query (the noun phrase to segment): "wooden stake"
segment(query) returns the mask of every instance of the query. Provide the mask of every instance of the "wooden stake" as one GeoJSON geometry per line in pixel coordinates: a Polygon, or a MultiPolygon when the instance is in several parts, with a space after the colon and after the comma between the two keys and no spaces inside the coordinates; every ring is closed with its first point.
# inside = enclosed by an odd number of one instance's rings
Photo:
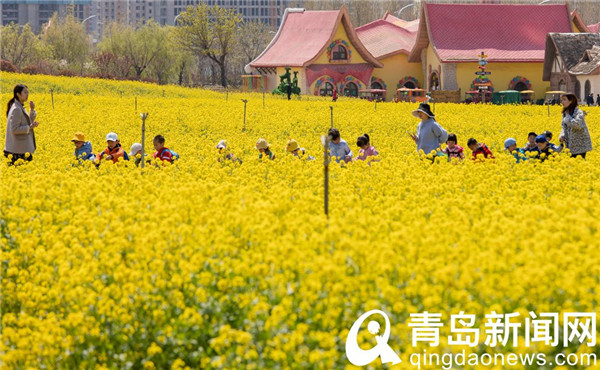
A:
{"type": "Polygon", "coordinates": [[[54,102],[53,93],[53,89],[50,89],[51,94],[52,108],[54,111],[54,102]]]}
{"type": "Polygon", "coordinates": [[[246,99],[242,99],[242,102],[244,102],[244,115],[243,126],[243,130],[241,131],[245,132],[246,130],[246,126],[245,128],[246,122],[246,107],[248,100],[246,99]]]}
{"type": "Polygon", "coordinates": [[[331,120],[331,128],[333,128],[334,127],[333,122],[333,106],[330,106],[331,120]]]}
{"type": "Polygon", "coordinates": [[[321,137],[322,145],[323,143],[324,157],[324,163],[323,161],[324,167],[324,212],[328,219],[329,217],[328,213],[329,207],[329,163],[330,161],[328,148],[330,140],[330,135],[326,135],[321,137]]]}
{"type": "Polygon", "coordinates": [[[141,113],[142,125],[142,141],[141,146],[142,144],[141,157],[141,167],[143,170],[145,163],[145,121],[148,116],[148,113],[141,113]]]}

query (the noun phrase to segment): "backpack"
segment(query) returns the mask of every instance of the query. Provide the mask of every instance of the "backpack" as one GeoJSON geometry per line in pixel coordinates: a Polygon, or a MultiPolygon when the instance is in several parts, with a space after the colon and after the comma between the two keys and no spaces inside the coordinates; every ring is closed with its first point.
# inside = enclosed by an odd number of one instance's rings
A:
{"type": "Polygon", "coordinates": [[[166,149],[167,150],[171,153],[173,162],[174,161],[179,160],[180,156],[178,153],[170,149],[166,148],[165,148],[160,152],[159,156],[163,156],[162,155],[166,149]]]}

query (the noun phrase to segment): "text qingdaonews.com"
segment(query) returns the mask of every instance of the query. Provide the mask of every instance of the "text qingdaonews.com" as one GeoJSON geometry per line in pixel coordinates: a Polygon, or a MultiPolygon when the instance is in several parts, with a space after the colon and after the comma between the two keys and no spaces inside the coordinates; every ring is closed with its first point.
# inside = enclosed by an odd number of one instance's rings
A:
{"type": "Polygon", "coordinates": [[[438,354],[439,353],[428,353],[424,351],[421,353],[414,353],[410,355],[409,360],[411,364],[419,369],[423,366],[439,366],[443,369],[450,369],[454,366],[515,366],[520,364],[526,366],[580,366],[587,367],[596,365],[597,361],[597,357],[595,353],[573,353],[567,354],[561,353],[551,356],[542,353],[534,354],[499,353],[493,354],[486,353],[481,354],[472,353],[468,354],[463,350],[463,352],[438,354]]]}

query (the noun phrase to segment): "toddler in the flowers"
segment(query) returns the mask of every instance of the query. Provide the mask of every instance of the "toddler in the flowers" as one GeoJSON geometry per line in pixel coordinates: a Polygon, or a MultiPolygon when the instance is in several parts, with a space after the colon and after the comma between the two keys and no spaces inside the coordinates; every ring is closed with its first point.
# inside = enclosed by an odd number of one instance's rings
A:
{"type": "Polygon", "coordinates": [[[378,156],[379,152],[371,144],[369,135],[365,133],[361,136],[358,137],[357,141],[357,145],[360,149],[358,155],[354,160],[356,161],[361,160],[365,160],[371,156],[378,156]]]}
{"type": "Polygon", "coordinates": [[[457,137],[454,133],[449,134],[446,143],[447,147],[441,151],[448,156],[448,160],[450,161],[454,158],[457,158],[459,160],[464,160],[464,150],[461,146],[457,145],[457,137]]]}

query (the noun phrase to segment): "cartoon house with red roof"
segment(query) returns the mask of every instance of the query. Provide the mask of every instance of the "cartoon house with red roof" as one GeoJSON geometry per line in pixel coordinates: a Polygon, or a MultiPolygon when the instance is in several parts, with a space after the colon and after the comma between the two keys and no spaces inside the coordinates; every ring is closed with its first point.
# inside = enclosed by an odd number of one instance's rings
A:
{"type": "Polygon", "coordinates": [[[570,14],[566,5],[511,5],[463,4],[436,4],[424,3],[421,9],[420,22],[416,43],[408,58],[410,62],[421,63],[425,80],[424,86],[428,90],[461,90],[461,94],[473,89],[479,53],[483,52],[488,55],[487,71],[491,72],[489,79],[492,90],[534,90],[537,97],[542,97],[550,86],[549,82],[543,80],[543,67],[547,33],[555,32],[586,32],[587,28],[577,17],[570,14]]]}
{"type": "Polygon", "coordinates": [[[384,68],[374,70],[371,80],[370,89],[386,89],[386,100],[390,101],[394,98],[397,89],[402,87],[413,88],[423,88],[423,72],[420,63],[408,63],[408,57],[416,41],[419,20],[409,22],[399,19],[387,12],[382,18],[357,28],[356,32],[361,41],[374,57],[383,64],[384,68]]]}
{"type": "Polygon", "coordinates": [[[279,76],[285,73],[285,68],[290,67],[292,75],[296,72],[298,84],[303,94],[330,95],[335,86],[340,95],[358,96],[358,90],[367,88],[370,84],[372,75],[375,69],[384,65],[372,55],[363,44],[355,32],[345,7],[332,11],[308,11],[304,9],[286,9],[280,27],[272,41],[262,53],[244,68],[247,72],[266,76],[266,90],[271,91],[279,85],[279,76]]]}
{"type": "Polygon", "coordinates": [[[574,93],[580,101],[585,102],[585,98],[593,92],[600,93],[600,33],[551,33],[547,35],[545,60],[543,77],[545,81],[549,81],[553,90],[560,90],[574,93]]]}

